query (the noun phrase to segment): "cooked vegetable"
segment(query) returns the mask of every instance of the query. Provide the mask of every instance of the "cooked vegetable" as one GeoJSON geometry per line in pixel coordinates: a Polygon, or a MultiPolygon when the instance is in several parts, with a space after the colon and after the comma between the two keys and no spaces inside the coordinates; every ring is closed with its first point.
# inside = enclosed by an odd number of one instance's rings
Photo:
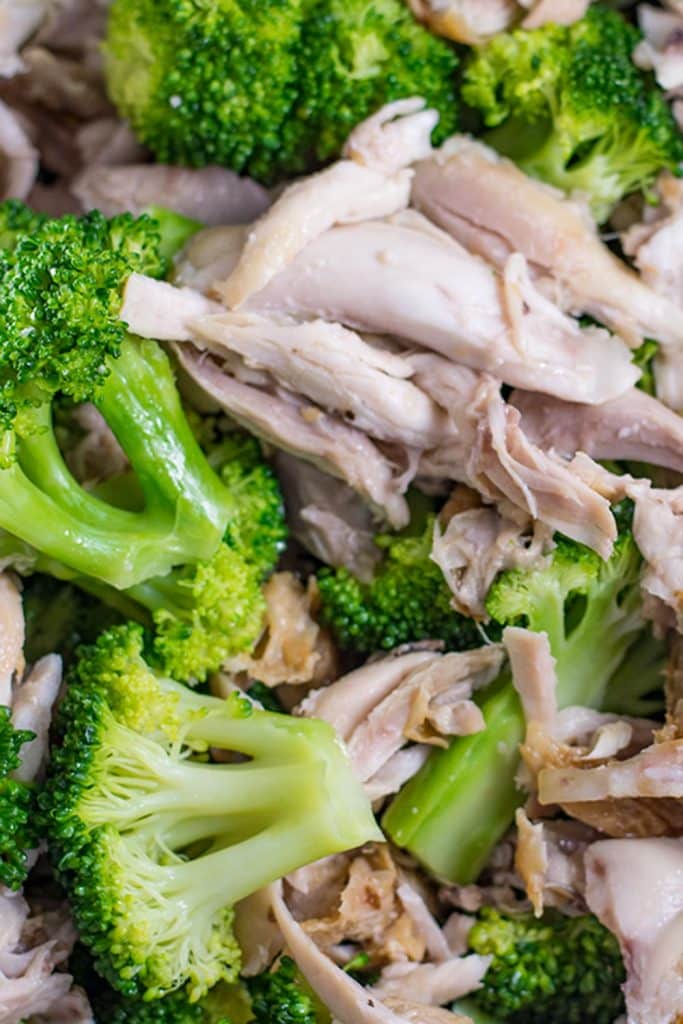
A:
{"type": "Polygon", "coordinates": [[[664,97],[651,77],[638,69],[630,58],[641,34],[618,13],[594,3],[583,19],[567,27],[549,24],[535,30],[517,30],[497,35],[475,53],[464,74],[463,99],[479,111],[490,130],[485,139],[516,162],[528,173],[562,189],[586,194],[596,219],[602,223],[622,196],[640,189],[647,189],[661,169],[676,171],[683,156],[683,140],[664,97]]]}
{"type": "Polygon", "coordinates": [[[251,702],[236,695],[225,701],[196,693],[153,671],[144,659],[142,630],[133,624],[112,629],[83,652],[71,672],[57,724],[57,743],[42,803],[53,863],[70,899],[81,938],[93,956],[97,970],[122,993],[157,998],[182,988],[195,1001],[221,980],[234,982],[240,968],[240,950],[232,930],[233,903],[295,868],[330,853],[352,848],[380,835],[366,799],[331,728],[326,724],[253,709],[251,702]],[[206,752],[213,747],[248,757],[244,763],[207,763],[206,752]]]}
{"type": "Polygon", "coordinates": [[[275,971],[265,972],[248,981],[248,987],[251,999],[254,1024],[324,1024],[330,1021],[330,1017],[302,980],[295,963],[288,957],[283,957],[275,971]]]}
{"type": "Polygon", "coordinates": [[[17,730],[12,726],[10,708],[0,705],[0,884],[14,890],[20,888],[26,878],[28,853],[38,842],[35,811],[35,791],[33,786],[13,778],[13,774],[21,764],[21,747],[34,738],[34,733],[26,730],[17,730]]]}
{"type": "Polygon", "coordinates": [[[441,111],[441,138],[454,129],[456,102],[454,73],[457,61],[452,48],[417,24],[401,0],[304,0],[237,3],[233,0],[115,0],[111,8],[106,49],[109,95],[140,138],[162,162],[204,166],[215,162],[266,181],[302,172],[338,155],[350,128],[390,100],[418,95],[441,111]]]}
{"type": "MultiPolygon", "coordinates": [[[[608,563],[583,545],[559,537],[549,564],[530,570],[509,570],[499,575],[488,592],[487,611],[497,623],[521,625],[548,635],[557,670],[557,697],[560,707],[578,705],[602,708],[609,682],[630,649],[647,628],[640,614],[640,554],[628,529],[620,535],[608,563]]],[[[408,782],[384,815],[383,828],[394,842],[408,849],[435,875],[463,883],[475,880],[488,860],[493,848],[511,823],[515,810],[525,797],[514,781],[526,725],[520,701],[506,670],[479,700],[486,723],[485,731],[454,740],[448,749],[434,752],[419,773],[408,782]]],[[[652,676],[641,679],[643,696],[652,690],[652,676]]]]}

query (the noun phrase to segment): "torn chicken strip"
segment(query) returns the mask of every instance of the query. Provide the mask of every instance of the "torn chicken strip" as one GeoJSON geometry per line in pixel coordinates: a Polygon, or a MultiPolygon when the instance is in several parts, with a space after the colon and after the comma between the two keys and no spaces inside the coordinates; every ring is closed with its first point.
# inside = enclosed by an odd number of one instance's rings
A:
{"type": "Polygon", "coordinates": [[[208,228],[199,232],[188,241],[181,254],[177,257],[173,274],[173,282],[180,287],[189,287],[204,293],[208,293],[217,279],[229,276],[239,261],[247,236],[249,227],[239,224],[208,228]]]}
{"type": "Polygon", "coordinates": [[[266,603],[266,622],[264,632],[253,652],[236,656],[228,661],[224,669],[234,674],[246,673],[250,680],[258,680],[267,686],[311,684],[318,686],[335,677],[337,659],[334,645],[328,633],[320,627],[314,617],[319,601],[315,577],[311,578],[306,588],[291,571],[273,574],[264,586],[263,592],[266,603]]]}
{"type": "Polygon", "coordinates": [[[532,823],[523,808],[516,812],[517,844],[515,852],[515,867],[524,885],[537,917],[548,907],[558,907],[566,911],[585,911],[585,886],[584,855],[590,844],[599,838],[599,833],[578,821],[543,821],[532,823]]]}
{"type": "Polygon", "coordinates": [[[620,236],[625,253],[633,258],[642,278],[653,291],[674,303],[679,309],[683,309],[683,183],[666,171],[658,179],[657,190],[661,202],[655,207],[645,206],[643,220],[631,226],[620,236]]]}
{"type": "Polygon", "coordinates": [[[417,17],[424,22],[436,33],[457,42],[473,45],[481,44],[487,39],[509,28],[515,20],[519,12],[519,7],[515,0],[408,0],[409,5],[417,17]]]}
{"type": "Polygon", "coordinates": [[[552,534],[539,520],[531,520],[523,526],[515,519],[509,518],[493,507],[479,507],[462,511],[451,516],[443,533],[436,522],[431,557],[440,568],[453,595],[453,607],[460,612],[480,620],[487,620],[485,600],[492,582],[501,571],[511,568],[527,568],[538,563],[552,545],[552,534]]]}
{"type": "Polygon", "coordinates": [[[160,202],[177,212],[208,225],[216,225],[226,223],[242,224],[251,222],[268,208],[270,201],[267,191],[260,185],[229,170],[214,166],[196,169],[156,164],[124,164],[116,166],[89,166],[73,181],[72,190],[85,209],[99,208],[107,217],[129,211],[138,215],[150,206],[160,202]]]}
{"type": "Polygon", "coordinates": [[[103,116],[111,112],[111,107],[104,90],[100,75],[81,60],[76,60],[54,53],[42,46],[31,46],[21,54],[26,69],[17,83],[21,90],[22,101],[37,105],[47,110],[84,120],[103,116]]]}
{"type": "Polygon", "coordinates": [[[175,349],[181,366],[203,393],[211,397],[235,420],[257,436],[279,448],[316,465],[333,476],[339,477],[366,499],[373,508],[397,530],[409,522],[409,509],[403,493],[407,484],[393,465],[362,432],[325,413],[301,398],[281,390],[271,393],[243,383],[223,372],[215,362],[200,353],[192,346],[179,346],[175,349]]]}
{"type": "Polygon", "coordinates": [[[439,964],[429,963],[418,964],[402,963],[390,964],[382,970],[379,981],[369,990],[383,999],[390,997],[430,1006],[440,1006],[454,1001],[479,989],[492,957],[471,954],[464,957],[455,957],[439,964]]]}
{"type": "Polygon", "coordinates": [[[192,324],[200,318],[223,312],[222,307],[194,289],[179,287],[132,272],[125,285],[120,318],[135,335],[160,341],[190,341],[194,335],[192,324]]]}
{"type": "Polygon", "coordinates": [[[640,67],[647,70],[654,70],[657,83],[666,91],[683,89],[683,11],[666,11],[648,4],[642,3],[637,8],[639,26],[644,37],[638,44],[633,54],[633,60],[640,67]]]}
{"type": "Polygon", "coordinates": [[[385,1000],[385,1006],[398,1014],[401,1020],[410,1024],[472,1024],[471,1018],[452,1012],[441,1007],[429,1007],[394,997],[390,997],[385,1000]]]}
{"type": "Polygon", "coordinates": [[[9,707],[12,703],[12,689],[14,680],[22,677],[24,670],[23,650],[25,638],[25,630],[21,596],[18,586],[13,576],[7,573],[0,573],[0,706],[9,707]]]}
{"type": "Polygon", "coordinates": [[[70,974],[58,969],[65,964],[73,949],[77,936],[66,903],[53,910],[33,911],[22,895],[0,888],[0,1024],[12,1024],[50,1011],[53,1006],[64,998],[71,988],[73,980],[70,974]]]}
{"type": "Polygon", "coordinates": [[[321,318],[380,335],[387,334],[440,352],[447,357],[479,370],[488,370],[507,383],[589,403],[604,401],[625,391],[639,376],[622,341],[599,327],[580,328],[577,322],[562,313],[534,287],[521,254],[512,254],[500,275],[415,211],[405,211],[390,218],[333,228],[312,242],[265,289],[250,299],[246,307],[254,312],[310,319],[321,318]]]}
{"type": "Polygon", "coordinates": [[[370,510],[355,491],[343,482],[331,478],[316,467],[284,452],[278,452],[273,461],[283,491],[290,535],[319,560],[335,568],[344,567],[362,582],[369,582],[383,553],[374,540],[376,530],[370,510]]]}
{"type": "Polygon", "coordinates": [[[519,0],[522,6],[531,8],[521,24],[523,29],[534,29],[549,24],[570,25],[582,18],[590,6],[591,0],[531,0],[519,0]]]}
{"type": "Polygon", "coordinates": [[[569,458],[581,451],[595,459],[639,461],[665,467],[683,473],[683,417],[640,389],[635,388],[599,406],[591,406],[569,403],[538,393],[514,391],[508,401],[521,412],[521,428],[528,439],[545,451],[569,458]]]}
{"type": "Polygon", "coordinates": [[[242,955],[241,974],[246,977],[253,977],[268,969],[282,949],[283,942],[282,937],[272,915],[269,889],[262,889],[235,904],[235,917],[234,930],[242,955]]]}
{"type": "Polygon", "coordinates": [[[129,468],[128,458],[102,415],[92,403],[84,403],[72,409],[71,418],[77,427],[85,435],[66,452],[66,460],[69,468],[79,482],[91,484],[103,481],[122,474],[129,468]]]}
{"type": "Polygon", "coordinates": [[[451,950],[446,937],[433,915],[422,892],[414,879],[404,878],[396,891],[399,899],[408,915],[412,920],[419,935],[423,939],[427,955],[431,961],[441,963],[452,958],[451,950]]]}
{"type": "Polygon", "coordinates": [[[408,207],[413,173],[408,166],[431,153],[431,134],[438,121],[438,112],[424,109],[425,101],[415,98],[392,102],[355,128],[345,146],[343,159],[323,170],[290,185],[261,219],[250,229],[239,262],[226,281],[215,284],[215,290],[230,309],[238,309],[254,294],[260,291],[300,253],[307,244],[333,226],[389,216],[408,207]]]}
{"type": "Polygon", "coordinates": [[[83,989],[74,986],[52,1004],[47,1011],[34,1015],[30,1019],[32,1024],[96,1024],[92,1009],[87,996],[83,989]]]}
{"type": "Polygon", "coordinates": [[[646,337],[656,338],[662,346],[683,347],[683,310],[655,292],[602,244],[594,227],[580,207],[551,188],[528,177],[513,164],[483,144],[465,136],[453,136],[430,159],[417,165],[413,188],[413,203],[429,218],[475,252],[482,252],[502,270],[512,252],[523,253],[536,274],[550,276],[568,308],[590,314],[635,346],[646,337]]]}
{"type": "Polygon", "coordinates": [[[40,659],[32,668],[25,679],[14,691],[12,702],[12,723],[14,728],[34,732],[34,738],[22,747],[20,767],[14,772],[14,777],[22,781],[29,782],[38,778],[46,760],[48,751],[48,740],[53,708],[59,694],[62,680],[62,660],[57,654],[51,654],[40,659]]]}
{"type": "Polygon", "coordinates": [[[0,0],[0,77],[9,78],[24,70],[24,66],[20,56],[20,51],[23,45],[39,27],[50,5],[50,0],[0,0]]]}
{"type": "Polygon", "coordinates": [[[664,603],[672,611],[676,628],[683,633],[683,487],[669,490],[651,488],[645,483],[634,483],[629,488],[629,495],[635,502],[633,526],[634,537],[646,563],[646,568],[642,578],[642,586],[645,592],[653,598],[664,603]]]}
{"type": "Polygon", "coordinates": [[[78,130],[76,139],[84,168],[97,165],[107,167],[133,164],[144,160],[147,152],[135,137],[128,123],[113,117],[102,117],[94,120],[90,120],[78,130]]]}
{"type": "Polygon", "coordinates": [[[547,634],[522,628],[508,626],[503,632],[503,644],[507,652],[511,667],[514,685],[521,699],[526,721],[539,723],[543,727],[551,729],[555,724],[557,712],[555,659],[552,655],[547,634]]]}
{"type": "Polygon", "coordinates": [[[267,371],[283,388],[305,395],[322,408],[337,413],[355,427],[378,439],[422,449],[434,446],[449,432],[447,414],[408,379],[413,371],[408,361],[397,355],[370,345],[354,332],[335,324],[318,321],[300,324],[289,321],[277,321],[254,315],[227,313],[200,318],[193,323],[196,347],[205,346],[218,360],[226,351],[237,353],[250,368],[267,371]]]}
{"type": "Polygon", "coordinates": [[[627,975],[624,988],[629,1024],[678,1024],[683,1003],[683,840],[659,838],[607,840],[593,844],[586,853],[587,899],[590,909],[619,940],[627,975]]]}
{"type": "Polygon", "coordinates": [[[1,160],[0,195],[2,199],[26,199],[34,185],[37,177],[39,165],[39,155],[29,138],[21,118],[8,106],[0,100],[0,156],[1,160]]]}
{"type": "Polygon", "coordinates": [[[498,381],[449,362],[438,356],[418,354],[409,358],[415,369],[415,383],[451,413],[454,429],[452,438],[421,457],[418,476],[464,481],[492,502],[504,503],[505,513],[525,527],[529,518],[540,521],[591,547],[605,557],[609,556],[617,531],[608,500],[573,468],[555,455],[547,454],[528,440],[520,426],[520,413],[503,401],[498,381]]]}
{"type": "Polygon", "coordinates": [[[423,743],[403,748],[395,753],[364,785],[365,793],[373,805],[383,800],[388,796],[399,792],[403,785],[417,773],[427,761],[432,749],[431,745],[423,743]]]}

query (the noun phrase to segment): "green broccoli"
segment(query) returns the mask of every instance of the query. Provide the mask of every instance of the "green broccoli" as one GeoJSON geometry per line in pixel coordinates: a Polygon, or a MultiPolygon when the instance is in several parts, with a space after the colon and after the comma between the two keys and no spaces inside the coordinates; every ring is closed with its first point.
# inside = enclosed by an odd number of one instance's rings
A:
{"type": "MultiPolygon", "coordinates": [[[[25,653],[27,662],[32,663],[49,653],[59,652],[63,660],[68,662],[80,644],[93,642],[101,632],[123,621],[115,610],[97,601],[76,587],[53,577],[36,573],[23,580],[22,599],[26,628],[25,653]]],[[[0,553],[7,548],[3,541],[7,535],[0,537],[0,553]]]]}
{"type": "Polygon", "coordinates": [[[464,72],[463,100],[479,111],[490,130],[485,139],[497,149],[517,162],[526,172],[564,190],[585,193],[597,220],[602,223],[622,196],[648,187],[663,167],[676,172],[683,155],[683,140],[667,103],[651,76],[636,68],[630,56],[641,34],[618,13],[593,4],[583,19],[567,27],[550,24],[536,30],[518,30],[498,35],[477,50],[464,72]]]}
{"type": "Polygon", "coordinates": [[[254,1024],[327,1024],[330,1020],[329,1014],[304,982],[293,960],[288,957],[283,957],[274,971],[262,973],[248,981],[247,985],[250,996],[254,1024]]]}
{"type": "Polygon", "coordinates": [[[17,730],[12,725],[10,708],[0,705],[0,884],[14,890],[20,888],[26,877],[28,852],[36,845],[38,836],[35,824],[35,789],[30,785],[12,777],[21,764],[21,747],[34,738],[34,733],[27,730],[17,730]]]}
{"type": "Polygon", "coordinates": [[[469,935],[469,946],[474,953],[493,956],[493,960],[484,977],[481,989],[470,998],[471,1003],[501,1024],[611,1024],[625,1010],[621,986],[625,979],[625,971],[618,944],[614,936],[591,915],[568,917],[549,911],[539,920],[530,915],[506,916],[491,908],[484,908],[469,935]]]}
{"type": "Polygon", "coordinates": [[[230,494],[206,461],[186,421],[167,356],[156,342],[131,337],[119,317],[122,287],[133,270],[161,277],[166,265],[159,255],[160,235],[152,218],[123,215],[108,221],[96,210],[80,218],[69,216],[54,220],[35,215],[27,228],[30,214],[16,203],[0,205],[0,237],[14,238],[13,245],[0,252],[0,526],[45,555],[78,572],[121,589],[164,574],[189,560],[208,560],[217,552],[230,514],[230,494]],[[134,512],[112,506],[79,486],[67,469],[53,429],[51,404],[60,395],[76,401],[93,400],[125,450],[144,496],[144,508],[134,512]]]}
{"type": "Polygon", "coordinates": [[[474,621],[456,612],[451,605],[451,594],[440,569],[430,558],[435,516],[422,517],[414,514],[411,530],[420,530],[418,534],[383,535],[376,538],[376,543],[385,550],[384,558],[377,568],[374,579],[368,584],[362,583],[346,570],[323,568],[318,574],[323,620],[333,631],[342,647],[362,653],[391,649],[403,643],[427,639],[442,639],[448,648],[458,650],[480,646],[484,640],[474,621]]]}
{"type": "Polygon", "coordinates": [[[309,170],[339,153],[349,129],[389,100],[419,95],[438,108],[442,116],[441,133],[444,137],[454,129],[456,102],[454,75],[457,60],[452,48],[417,24],[401,0],[260,0],[210,0],[116,0],[111,6],[105,52],[109,95],[139,137],[162,162],[200,166],[217,163],[268,182],[309,170]]]}
{"type": "MultiPolygon", "coordinates": [[[[611,558],[605,563],[591,549],[559,536],[549,564],[528,570],[508,570],[497,576],[485,602],[490,616],[500,624],[524,625],[533,630],[547,633],[556,662],[558,704],[603,707],[611,678],[647,626],[640,615],[640,555],[630,532],[626,529],[618,538],[611,558]]],[[[519,746],[525,736],[525,721],[521,704],[506,668],[498,679],[478,697],[487,727],[481,732],[454,740],[449,748],[432,753],[423,768],[406,785],[384,815],[383,826],[390,838],[413,854],[437,876],[463,883],[475,880],[487,862],[494,846],[510,825],[523,795],[514,782],[519,762],[519,746]]],[[[652,690],[652,676],[641,679],[642,695],[652,690]]]]}
{"type": "Polygon", "coordinates": [[[76,925],[101,975],[125,995],[154,999],[183,988],[194,1002],[220,981],[235,982],[240,969],[240,951],[232,929],[234,903],[300,865],[381,837],[369,805],[329,724],[256,710],[248,699],[234,695],[228,700],[198,694],[154,671],[143,658],[143,630],[132,623],[104,633],[93,647],[84,648],[69,674],[67,694],[57,717],[55,747],[41,806],[53,864],[70,900],[76,925]],[[225,763],[207,762],[209,748],[242,755],[225,763]]]}
{"type": "Polygon", "coordinates": [[[248,1024],[253,1018],[249,1008],[249,1001],[240,986],[219,984],[199,1000],[192,1002],[185,991],[173,992],[160,999],[149,1001],[139,997],[127,997],[108,987],[99,989],[93,993],[87,989],[96,1022],[100,1024],[248,1024]]]}

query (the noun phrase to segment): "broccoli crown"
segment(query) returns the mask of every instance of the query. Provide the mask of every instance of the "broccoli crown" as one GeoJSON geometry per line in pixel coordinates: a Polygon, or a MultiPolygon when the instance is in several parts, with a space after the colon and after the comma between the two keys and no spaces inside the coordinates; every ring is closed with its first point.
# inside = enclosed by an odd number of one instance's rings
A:
{"type": "Polygon", "coordinates": [[[235,1024],[252,1019],[248,1011],[248,1001],[243,995],[240,999],[241,988],[220,984],[194,1003],[184,991],[173,992],[160,999],[150,1001],[137,997],[127,997],[108,987],[97,986],[95,990],[87,989],[96,1022],[100,1024],[235,1024]]]}
{"type": "Polygon", "coordinates": [[[317,1024],[318,1014],[315,1000],[301,984],[301,980],[294,962],[290,957],[283,957],[275,971],[263,973],[249,980],[248,986],[251,999],[254,1024],[317,1024]]]}
{"type": "Polygon", "coordinates": [[[676,171],[683,156],[683,141],[665,99],[650,77],[636,68],[630,56],[640,36],[637,30],[617,13],[599,5],[592,5],[584,18],[569,26],[548,25],[534,30],[518,30],[498,35],[475,52],[464,74],[463,99],[481,112],[486,125],[493,129],[488,140],[529,173],[567,191],[576,190],[587,194],[597,220],[603,222],[616,202],[626,193],[646,188],[663,167],[676,171]]]}
{"type": "Polygon", "coordinates": [[[35,800],[33,787],[11,777],[19,767],[21,762],[21,747],[34,738],[34,733],[26,730],[16,730],[12,725],[10,708],[0,705],[0,884],[14,890],[20,888],[27,874],[27,853],[37,842],[37,832],[35,826],[35,800]]]}
{"type": "Polygon", "coordinates": [[[343,647],[363,653],[392,648],[403,643],[431,638],[443,640],[450,649],[465,649],[478,646],[483,642],[475,623],[452,609],[450,592],[440,569],[430,558],[434,520],[431,515],[419,536],[387,535],[376,538],[377,543],[386,551],[371,583],[362,583],[345,569],[322,568],[318,575],[323,619],[332,630],[343,647]]]}
{"type": "Polygon", "coordinates": [[[106,47],[107,82],[111,99],[160,161],[198,166],[219,163],[266,181],[308,170],[339,152],[349,129],[389,99],[422,95],[442,112],[444,136],[454,128],[456,58],[451,47],[419,26],[399,0],[349,0],[241,0],[222,0],[209,4],[194,0],[115,0],[111,8],[106,47]]]}
{"type": "Polygon", "coordinates": [[[82,653],[70,672],[68,691],[57,718],[57,740],[41,805],[53,864],[69,896],[79,933],[101,975],[126,996],[157,999],[182,988],[194,1002],[220,981],[235,982],[240,968],[240,950],[232,930],[233,903],[307,862],[380,837],[370,807],[331,728],[325,723],[256,710],[250,701],[235,694],[227,701],[197,693],[156,673],[144,659],[142,628],[132,625],[112,629],[82,653]],[[208,750],[217,748],[244,756],[240,762],[214,763],[207,760],[208,750]]]}
{"type": "Polygon", "coordinates": [[[164,276],[165,262],[158,253],[160,237],[156,221],[146,216],[136,219],[127,213],[109,220],[96,210],[79,217],[68,215],[58,219],[41,218],[14,201],[0,206],[0,239],[6,243],[0,251],[0,409],[0,426],[11,427],[19,411],[32,407],[60,392],[80,402],[91,398],[108,372],[108,359],[118,357],[127,329],[119,318],[122,287],[133,270],[153,276],[164,276]]]}
{"type": "Polygon", "coordinates": [[[625,972],[617,941],[592,915],[566,917],[558,913],[547,913],[539,920],[530,915],[506,916],[491,908],[484,908],[469,935],[470,948],[477,953],[494,957],[482,982],[482,988],[471,1000],[503,1024],[587,1024],[610,1024],[625,1010],[621,986],[625,979],[625,972]]]}

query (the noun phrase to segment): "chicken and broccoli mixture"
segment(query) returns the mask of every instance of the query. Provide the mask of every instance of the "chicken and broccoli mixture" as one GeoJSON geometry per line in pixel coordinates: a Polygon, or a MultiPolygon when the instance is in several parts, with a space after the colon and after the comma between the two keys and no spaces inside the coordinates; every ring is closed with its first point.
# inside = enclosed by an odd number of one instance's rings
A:
{"type": "Polygon", "coordinates": [[[683,1024],[683,4],[519,0],[0,0],[0,1024],[683,1024]]]}

